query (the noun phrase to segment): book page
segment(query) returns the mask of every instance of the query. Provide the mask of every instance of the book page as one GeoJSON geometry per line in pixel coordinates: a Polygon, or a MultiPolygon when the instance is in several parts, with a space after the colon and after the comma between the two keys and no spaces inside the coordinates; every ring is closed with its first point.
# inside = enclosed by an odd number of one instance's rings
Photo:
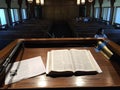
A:
{"type": "Polygon", "coordinates": [[[71,57],[70,52],[67,50],[53,50],[49,53],[47,54],[51,54],[48,56],[52,56],[48,59],[50,60],[46,62],[49,62],[51,65],[51,67],[48,65],[51,69],[51,71],[61,72],[68,71],[73,71],[73,69],[71,57]]]}
{"type": "Polygon", "coordinates": [[[39,75],[45,73],[46,69],[45,71],[45,67],[42,60],[41,56],[37,56],[37,57],[32,58],[20,61],[14,63],[5,80],[5,84],[9,84],[12,83],[25,79],[39,75]]]}
{"type": "Polygon", "coordinates": [[[46,69],[46,74],[49,74],[50,70],[51,72],[52,67],[51,54],[50,50],[47,54],[47,58],[46,69]]]}
{"type": "Polygon", "coordinates": [[[91,57],[88,52],[88,50],[77,50],[77,49],[71,49],[70,51],[71,51],[71,54],[73,58],[73,64],[74,64],[74,67],[76,67],[74,68],[75,71],[83,71],[83,72],[97,71],[97,68],[94,66],[95,64],[94,63],[95,63],[95,61],[93,61],[94,60],[93,57],[91,57]],[[92,60],[92,61],[91,61],[92,60]]]}
{"type": "Polygon", "coordinates": [[[95,67],[98,73],[102,73],[102,71],[98,64],[94,58],[90,51],[88,51],[88,55],[89,59],[93,65],[94,67],[94,69],[95,67]]]}

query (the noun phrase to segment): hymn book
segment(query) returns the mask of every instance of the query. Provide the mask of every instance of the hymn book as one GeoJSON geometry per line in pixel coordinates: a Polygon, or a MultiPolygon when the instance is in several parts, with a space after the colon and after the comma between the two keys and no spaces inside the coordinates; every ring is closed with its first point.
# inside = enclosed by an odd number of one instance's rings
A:
{"type": "Polygon", "coordinates": [[[57,77],[58,76],[64,76],[79,75],[88,75],[100,73],[102,72],[101,68],[99,66],[89,50],[83,50],[73,49],[67,50],[69,49],[65,49],[61,50],[52,50],[47,53],[47,59],[46,74],[49,76],[57,77]]]}

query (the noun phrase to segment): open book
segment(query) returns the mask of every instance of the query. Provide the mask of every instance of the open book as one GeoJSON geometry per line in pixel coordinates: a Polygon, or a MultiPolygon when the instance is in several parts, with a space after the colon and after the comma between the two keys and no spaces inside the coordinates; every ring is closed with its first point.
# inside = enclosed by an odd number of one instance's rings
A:
{"type": "Polygon", "coordinates": [[[74,74],[75,75],[90,75],[95,74],[103,72],[102,71],[94,58],[89,50],[83,50],[73,49],[67,50],[69,49],[65,49],[63,50],[52,50],[47,53],[47,59],[46,74],[49,76],[57,77],[58,76],[70,76],[74,74]]]}

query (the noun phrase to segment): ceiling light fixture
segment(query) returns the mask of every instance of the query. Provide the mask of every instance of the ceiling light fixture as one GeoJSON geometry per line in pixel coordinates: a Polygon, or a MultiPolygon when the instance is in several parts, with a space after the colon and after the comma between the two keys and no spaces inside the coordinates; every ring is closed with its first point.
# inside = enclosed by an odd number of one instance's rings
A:
{"type": "Polygon", "coordinates": [[[26,0],[30,3],[32,3],[34,1],[32,0],[26,0]]]}

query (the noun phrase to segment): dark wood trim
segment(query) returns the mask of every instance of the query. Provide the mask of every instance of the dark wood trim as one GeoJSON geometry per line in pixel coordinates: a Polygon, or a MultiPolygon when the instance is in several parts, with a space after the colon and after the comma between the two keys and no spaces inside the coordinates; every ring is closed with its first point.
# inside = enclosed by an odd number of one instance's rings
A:
{"type": "Polygon", "coordinates": [[[111,9],[110,16],[110,23],[111,25],[113,20],[113,16],[114,12],[113,14],[114,10],[114,6],[115,0],[110,0],[111,9]]]}
{"type": "Polygon", "coordinates": [[[9,27],[12,26],[12,21],[10,9],[11,7],[11,0],[6,0],[7,7],[6,11],[7,9],[8,21],[8,25],[9,27]]]}
{"type": "Polygon", "coordinates": [[[23,0],[22,2],[22,0],[18,0],[18,4],[20,8],[21,8],[23,0]]]}
{"type": "Polygon", "coordinates": [[[22,0],[18,0],[19,10],[20,22],[22,22],[22,12],[21,9],[23,0],[22,2],[22,0]]]}
{"type": "Polygon", "coordinates": [[[11,0],[6,0],[7,7],[10,8],[11,8],[11,0]]]}
{"type": "Polygon", "coordinates": [[[69,42],[69,44],[74,43],[74,44],[77,43],[75,44],[81,43],[79,44],[86,43],[90,42],[90,44],[94,43],[95,44],[96,43],[97,45],[97,41],[108,41],[108,44],[111,49],[120,56],[120,46],[115,43],[112,41],[107,39],[103,39],[89,38],[36,38],[38,39],[34,38],[30,38],[32,39],[17,39],[14,41],[10,43],[10,44],[0,51],[0,59],[2,56],[3,58],[5,54],[6,56],[6,52],[7,54],[17,43],[24,42],[30,42],[31,45],[32,43],[35,44],[35,43],[38,44],[38,43],[43,44],[47,44],[58,43],[55,45],[60,44],[64,44],[69,42]]]}
{"type": "Polygon", "coordinates": [[[90,17],[91,6],[92,4],[87,1],[86,2],[86,16],[89,17],[90,17]]]}
{"type": "Polygon", "coordinates": [[[100,19],[102,19],[102,8],[103,0],[99,0],[100,10],[99,20],[100,19]]]}
{"type": "Polygon", "coordinates": [[[94,14],[95,12],[94,8],[95,2],[95,0],[93,0],[92,5],[92,18],[95,18],[94,14]]]}
{"type": "Polygon", "coordinates": [[[28,14],[28,19],[35,18],[35,9],[36,1],[34,0],[32,1],[34,2],[30,3],[27,1],[26,2],[28,14]]]}

